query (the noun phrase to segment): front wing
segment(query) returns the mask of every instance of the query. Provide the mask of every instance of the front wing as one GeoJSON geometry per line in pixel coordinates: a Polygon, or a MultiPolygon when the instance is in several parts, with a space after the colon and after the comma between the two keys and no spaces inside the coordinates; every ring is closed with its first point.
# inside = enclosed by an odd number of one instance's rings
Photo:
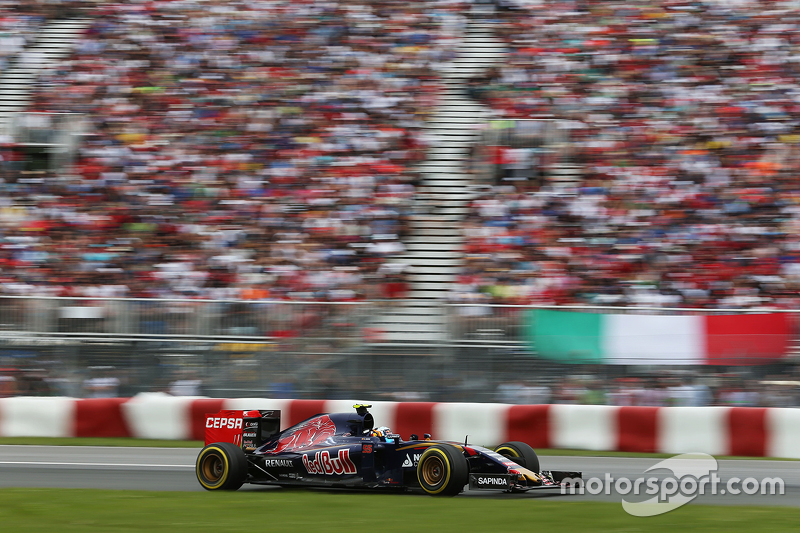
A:
{"type": "Polygon", "coordinates": [[[474,490],[502,490],[510,492],[525,492],[531,490],[564,490],[574,487],[578,487],[582,482],[582,472],[560,471],[543,471],[535,475],[536,480],[532,480],[530,472],[524,475],[513,473],[504,474],[470,473],[469,478],[469,489],[474,490]]]}

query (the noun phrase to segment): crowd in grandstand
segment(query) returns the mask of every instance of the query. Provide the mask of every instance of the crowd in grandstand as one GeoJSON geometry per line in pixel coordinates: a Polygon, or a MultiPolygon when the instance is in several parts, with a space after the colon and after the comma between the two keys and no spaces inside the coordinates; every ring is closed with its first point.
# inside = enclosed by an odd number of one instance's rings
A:
{"type": "Polygon", "coordinates": [[[800,186],[796,173],[800,161],[800,12],[796,2],[739,2],[666,0],[658,2],[587,1],[517,2],[517,8],[495,11],[496,32],[507,44],[507,59],[496,69],[473,81],[470,90],[505,119],[552,118],[569,131],[569,162],[581,168],[581,180],[561,189],[501,179],[497,187],[474,202],[465,224],[467,264],[452,297],[456,300],[510,303],[572,303],[674,307],[796,307],[800,301],[800,186]]]}
{"type": "MultiPolygon", "coordinates": [[[[425,156],[424,123],[436,104],[439,65],[453,57],[466,6],[458,2],[381,0],[204,0],[0,2],[0,71],[7,67],[46,21],[78,8],[93,20],[72,55],[40,78],[30,111],[81,113],[88,126],[73,166],[55,171],[19,172],[22,150],[0,145],[0,294],[20,295],[178,297],[333,300],[377,299],[402,293],[387,259],[402,253],[419,178],[413,169],[425,156]]],[[[487,18],[508,47],[504,63],[469,82],[468,92],[504,118],[554,120],[569,133],[568,162],[581,168],[580,180],[562,188],[527,180],[502,146],[495,147],[500,180],[472,202],[464,224],[464,270],[452,289],[452,299],[459,302],[626,305],[703,308],[800,307],[800,131],[800,9],[795,1],[507,1],[471,16],[487,18]]],[[[726,382],[717,386],[656,381],[622,381],[611,384],[570,380],[554,385],[515,383],[483,387],[484,399],[648,405],[797,405],[796,385],[726,382]]],[[[467,399],[472,382],[436,392],[395,391],[396,399],[467,399]]],[[[0,389],[42,394],[43,378],[4,377],[0,389]]],[[[564,161],[540,159],[528,152],[542,175],[564,161]]],[[[347,394],[346,384],[326,385],[324,394],[347,394]]]]}
{"type": "Polygon", "coordinates": [[[387,0],[365,2],[177,0],[173,1],[100,3],[91,13],[93,21],[71,57],[50,70],[40,82],[30,111],[83,113],[90,127],[71,171],[7,180],[0,219],[5,235],[0,260],[4,293],[60,295],[342,300],[383,297],[384,259],[400,252],[417,179],[412,165],[424,158],[425,141],[421,129],[438,92],[437,65],[451,56],[455,6],[387,0]]]}
{"type": "MultiPolygon", "coordinates": [[[[14,294],[344,299],[381,297],[384,258],[401,252],[418,178],[412,167],[425,156],[421,129],[436,100],[438,66],[451,57],[462,5],[456,2],[406,3],[395,0],[372,2],[236,2],[181,0],[167,2],[95,3],[91,25],[72,56],[41,79],[31,110],[84,113],[91,125],[72,170],[54,175],[7,176],[0,220],[4,229],[1,291],[14,294]]],[[[800,162],[800,68],[793,52],[800,43],[800,12],[789,2],[691,2],[676,0],[641,4],[573,1],[555,2],[501,2],[490,18],[508,46],[506,62],[471,85],[471,91],[505,118],[553,118],[569,129],[570,161],[582,166],[582,181],[562,190],[503,183],[475,201],[465,224],[466,266],[453,291],[454,300],[520,303],[580,303],[699,307],[796,306],[800,292],[800,191],[792,171],[800,162]]],[[[29,2],[3,8],[0,23],[16,31],[0,42],[0,55],[14,53],[57,4],[29,2]]]]}
{"type": "Polygon", "coordinates": [[[81,16],[85,8],[91,4],[84,0],[0,0],[0,73],[10,67],[16,60],[19,54],[28,46],[34,43],[43,24],[50,20],[81,16]]]}
{"type": "Polygon", "coordinates": [[[43,14],[36,8],[35,2],[31,0],[15,1],[0,1],[0,73],[8,68],[16,55],[20,53],[25,47],[33,41],[36,30],[45,18],[43,14]]]}

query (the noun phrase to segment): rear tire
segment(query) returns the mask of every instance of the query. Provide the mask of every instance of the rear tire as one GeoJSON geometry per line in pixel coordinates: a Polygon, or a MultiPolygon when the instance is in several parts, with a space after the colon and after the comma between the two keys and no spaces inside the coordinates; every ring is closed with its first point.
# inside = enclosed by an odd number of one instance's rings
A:
{"type": "Polygon", "coordinates": [[[211,444],[203,448],[199,454],[196,463],[196,473],[198,481],[207,490],[236,490],[242,486],[246,478],[247,472],[247,460],[242,449],[232,443],[221,442],[211,444]]]}
{"type": "Polygon", "coordinates": [[[540,471],[540,466],[538,457],[531,446],[523,442],[511,441],[502,444],[495,448],[495,452],[508,458],[521,466],[538,474],[540,471]]]}
{"type": "Polygon", "coordinates": [[[427,494],[435,496],[454,496],[462,492],[468,481],[468,466],[467,461],[460,450],[452,446],[444,445],[435,445],[427,448],[420,458],[417,468],[417,478],[421,487],[427,494]]]}

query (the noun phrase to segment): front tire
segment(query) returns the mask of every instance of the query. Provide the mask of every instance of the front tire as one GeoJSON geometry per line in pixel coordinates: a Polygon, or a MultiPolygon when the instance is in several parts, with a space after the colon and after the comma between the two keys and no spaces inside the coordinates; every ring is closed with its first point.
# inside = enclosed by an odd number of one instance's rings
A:
{"type": "Polygon", "coordinates": [[[242,449],[231,443],[220,442],[211,444],[203,448],[198,456],[196,463],[196,473],[198,481],[207,490],[236,490],[242,486],[246,478],[247,472],[247,460],[242,449]]]}
{"type": "Polygon", "coordinates": [[[521,466],[538,474],[540,471],[540,466],[538,457],[531,446],[523,442],[511,441],[502,444],[495,448],[495,452],[508,458],[521,466]]]}
{"type": "Polygon", "coordinates": [[[417,468],[417,477],[420,485],[427,494],[435,496],[455,496],[461,492],[468,481],[468,467],[467,462],[461,451],[452,446],[442,445],[435,445],[426,449],[420,458],[417,468]]]}

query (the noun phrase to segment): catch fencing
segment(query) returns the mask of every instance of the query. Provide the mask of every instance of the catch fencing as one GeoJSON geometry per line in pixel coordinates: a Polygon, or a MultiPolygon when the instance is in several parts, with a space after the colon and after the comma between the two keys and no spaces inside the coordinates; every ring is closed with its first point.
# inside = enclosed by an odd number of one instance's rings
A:
{"type": "Polygon", "coordinates": [[[410,331],[407,343],[384,343],[377,327],[388,307],[402,305],[403,301],[313,302],[171,299],[22,297],[4,296],[0,298],[0,395],[56,395],[76,397],[127,397],[153,391],[217,397],[328,398],[363,397],[407,401],[536,403],[554,401],[555,388],[570,376],[587,376],[596,382],[668,371],[678,379],[710,374],[719,371],[747,373],[748,378],[763,380],[790,367],[797,358],[797,311],[737,311],[732,310],[443,304],[444,329],[441,343],[419,343],[410,331]],[[508,391],[525,390],[511,399],[508,391]]]}
{"type": "Polygon", "coordinates": [[[363,346],[363,327],[373,305],[366,302],[312,302],[173,299],[23,297],[3,296],[0,300],[0,371],[6,378],[0,380],[0,396],[7,395],[12,385],[17,394],[31,395],[102,396],[122,396],[151,391],[168,391],[177,386],[181,394],[284,396],[296,394],[325,394],[324,381],[317,377],[321,370],[359,353],[363,346]],[[298,390],[296,383],[303,383],[304,390],[298,390]]]}
{"type": "MultiPolygon", "coordinates": [[[[458,345],[527,346],[546,358],[549,352],[555,355],[558,347],[573,348],[571,355],[580,356],[580,348],[590,352],[592,347],[599,357],[602,351],[619,350],[621,346],[640,345],[638,351],[647,352],[649,342],[675,347],[675,353],[663,352],[670,360],[682,360],[679,350],[689,347],[691,341],[721,344],[732,365],[743,364],[753,355],[794,357],[800,353],[800,310],[758,308],[750,309],[593,306],[589,305],[503,305],[481,304],[444,304],[449,339],[458,345]]],[[[616,364],[640,364],[633,360],[618,359],[616,364]]],[[[587,362],[578,358],[571,363],[587,362]]]]}
{"type": "Polygon", "coordinates": [[[146,340],[162,342],[206,341],[265,342],[301,336],[340,341],[357,336],[353,333],[366,312],[367,302],[313,302],[127,298],[82,298],[2,296],[0,300],[0,337],[10,339],[28,339],[34,337],[53,339],[72,339],[146,340]]]}

